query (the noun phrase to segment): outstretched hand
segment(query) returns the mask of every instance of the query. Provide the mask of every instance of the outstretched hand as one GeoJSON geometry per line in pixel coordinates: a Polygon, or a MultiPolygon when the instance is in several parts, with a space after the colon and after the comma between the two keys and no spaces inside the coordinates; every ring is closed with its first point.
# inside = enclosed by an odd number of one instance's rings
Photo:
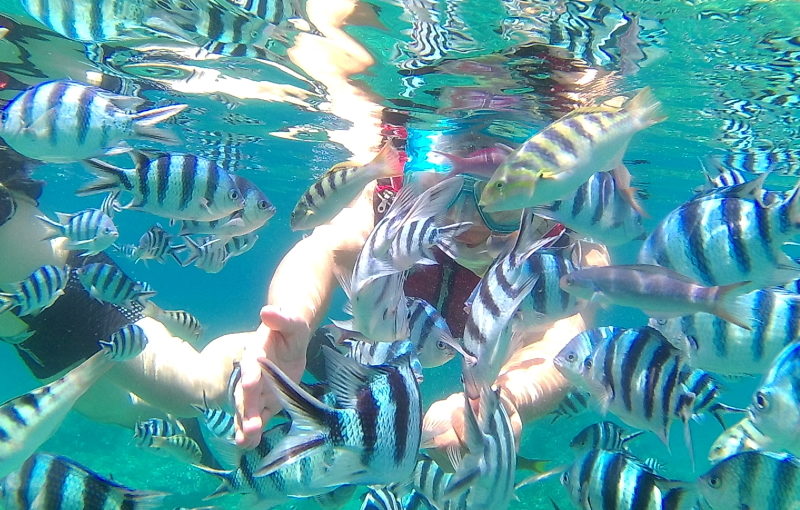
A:
{"type": "Polygon", "coordinates": [[[309,325],[302,319],[288,316],[282,313],[278,307],[269,305],[262,308],[260,313],[262,324],[257,333],[259,340],[246,344],[240,363],[241,379],[234,391],[236,407],[236,444],[243,448],[254,448],[259,444],[263,427],[281,408],[268,377],[264,376],[260,365],[257,360],[262,357],[270,359],[290,377],[296,381],[300,379],[306,364],[306,350],[310,335],[309,325]]]}

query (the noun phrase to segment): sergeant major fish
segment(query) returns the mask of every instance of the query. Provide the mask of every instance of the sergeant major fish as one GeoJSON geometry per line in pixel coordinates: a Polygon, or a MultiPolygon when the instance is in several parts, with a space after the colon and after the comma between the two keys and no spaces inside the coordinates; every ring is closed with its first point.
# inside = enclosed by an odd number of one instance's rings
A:
{"type": "Polygon", "coordinates": [[[402,175],[403,167],[399,154],[389,140],[382,148],[372,161],[364,165],[360,166],[352,162],[346,162],[335,165],[306,191],[296,205],[291,215],[290,225],[293,230],[307,230],[326,223],[335,217],[340,211],[357,197],[367,183],[380,178],[387,178],[402,175]]]}
{"type": "Polygon", "coordinates": [[[7,475],[0,483],[0,499],[7,510],[27,510],[45,508],[56,510],[88,509],[107,510],[143,510],[159,508],[166,494],[159,492],[134,490],[102,476],[70,459],[45,453],[37,453],[32,455],[15,471],[7,475]]]}
{"type": "Polygon", "coordinates": [[[134,281],[121,270],[115,266],[103,263],[91,263],[75,270],[79,280],[89,294],[97,300],[114,304],[127,308],[133,307],[135,303],[143,307],[156,292],[146,289],[143,283],[134,281]]]}
{"type": "Polygon", "coordinates": [[[51,265],[44,265],[37,269],[25,280],[4,286],[11,291],[0,293],[0,314],[15,307],[17,315],[24,316],[38,313],[52,305],[63,293],[68,282],[70,270],[69,266],[60,267],[51,265]]]}
{"type": "Polygon", "coordinates": [[[37,216],[41,221],[53,228],[53,233],[44,239],[52,239],[64,236],[67,240],[63,248],[70,250],[83,250],[82,256],[94,255],[103,251],[114,243],[119,236],[118,230],[109,216],[97,209],[87,209],[77,213],[71,214],[57,213],[58,221],[54,221],[44,216],[37,216]]]}
{"type": "Polygon", "coordinates": [[[581,430],[570,442],[570,448],[578,452],[583,452],[596,449],[611,451],[623,451],[627,450],[626,443],[644,433],[639,431],[627,434],[625,430],[614,422],[604,421],[590,425],[581,430]]]}
{"type": "Polygon", "coordinates": [[[134,198],[122,208],[143,211],[173,219],[210,221],[222,218],[244,207],[242,195],[231,175],[212,161],[189,154],[162,154],[153,159],[138,151],[130,151],[134,164],[134,169],[120,168],[97,159],[91,159],[86,162],[90,170],[98,175],[98,179],[80,188],[76,193],[80,196],[118,190],[129,192],[134,198]]]}
{"type": "Polygon", "coordinates": [[[194,263],[196,267],[208,273],[217,273],[223,269],[230,257],[226,250],[224,241],[212,235],[203,237],[197,242],[187,236],[184,237],[185,242],[183,247],[189,252],[189,256],[180,264],[184,267],[194,263]]]}
{"type": "Polygon", "coordinates": [[[151,260],[155,260],[160,263],[164,263],[167,255],[171,256],[178,261],[174,251],[180,247],[171,244],[172,236],[159,224],[152,225],[140,238],[139,242],[135,249],[134,260],[135,262],[151,260]]]}
{"type": "MultiPolygon", "coordinates": [[[[566,115],[526,141],[500,165],[481,193],[480,205],[488,212],[504,211],[544,205],[564,198],[585,183],[594,172],[610,170],[621,166],[622,157],[632,136],[638,132],[664,119],[659,114],[660,104],[646,87],[619,110],[606,107],[578,109],[566,115]]],[[[625,183],[617,182],[620,187],[625,183]]]]}
{"type": "Polygon", "coordinates": [[[0,136],[16,151],[30,158],[51,162],[66,163],[101,155],[106,151],[119,152],[122,140],[126,138],[136,138],[163,143],[177,144],[177,139],[170,133],[154,126],[186,109],[186,104],[173,105],[134,113],[128,111],[144,102],[141,98],[116,95],[102,89],[71,81],[62,80],[43,83],[22,92],[6,105],[0,115],[0,136]]]}

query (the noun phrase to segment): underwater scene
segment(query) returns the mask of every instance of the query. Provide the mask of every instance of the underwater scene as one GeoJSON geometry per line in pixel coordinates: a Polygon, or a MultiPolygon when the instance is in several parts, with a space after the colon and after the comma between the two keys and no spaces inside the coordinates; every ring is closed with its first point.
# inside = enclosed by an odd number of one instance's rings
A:
{"type": "Polygon", "coordinates": [[[781,0],[0,0],[0,403],[0,509],[84,509],[787,510],[800,508],[800,84],[800,2],[781,0]]]}

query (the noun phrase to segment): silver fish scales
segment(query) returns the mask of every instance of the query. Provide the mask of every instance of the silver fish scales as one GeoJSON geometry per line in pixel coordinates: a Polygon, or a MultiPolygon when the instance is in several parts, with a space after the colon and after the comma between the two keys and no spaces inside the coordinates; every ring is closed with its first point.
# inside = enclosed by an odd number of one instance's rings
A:
{"type": "Polygon", "coordinates": [[[70,270],[69,266],[60,267],[51,265],[45,265],[37,269],[26,279],[7,286],[10,292],[0,293],[0,313],[16,307],[16,313],[20,316],[24,316],[37,313],[52,305],[63,293],[68,282],[70,270]]]}
{"type": "Polygon", "coordinates": [[[67,240],[63,247],[70,250],[82,250],[84,256],[97,254],[109,247],[115,242],[119,235],[118,231],[111,218],[101,210],[95,209],[88,209],[72,214],[56,213],[59,221],[54,221],[44,216],[36,216],[55,231],[45,239],[51,239],[64,236],[67,240]]]}

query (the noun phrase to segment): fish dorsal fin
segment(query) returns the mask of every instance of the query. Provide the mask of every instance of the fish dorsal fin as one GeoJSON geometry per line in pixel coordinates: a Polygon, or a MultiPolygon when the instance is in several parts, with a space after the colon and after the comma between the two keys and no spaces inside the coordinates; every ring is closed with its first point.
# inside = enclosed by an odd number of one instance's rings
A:
{"type": "Polygon", "coordinates": [[[115,106],[123,110],[131,110],[136,108],[144,103],[144,99],[138,97],[119,95],[107,95],[106,98],[115,106]]]}
{"type": "Polygon", "coordinates": [[[358,392],[369,384],[376,372],[374,369],[360,364],[356,361],[343,355],[334,349],[327,346],[322,346],[329,388],[335,394],[338,406],[344,408],[351,408],[355,406],[358,392]]]}
{"type": "Polygon", "coordinates": [[[689,284],[700,285],[697,281],[677,272],[662,266],[645,264],[634,264],[632,265],[608,266],[609,267],[627,268],[633,270],[644,273],[656,275],[666,275],[676,280],[689,284]]]}

